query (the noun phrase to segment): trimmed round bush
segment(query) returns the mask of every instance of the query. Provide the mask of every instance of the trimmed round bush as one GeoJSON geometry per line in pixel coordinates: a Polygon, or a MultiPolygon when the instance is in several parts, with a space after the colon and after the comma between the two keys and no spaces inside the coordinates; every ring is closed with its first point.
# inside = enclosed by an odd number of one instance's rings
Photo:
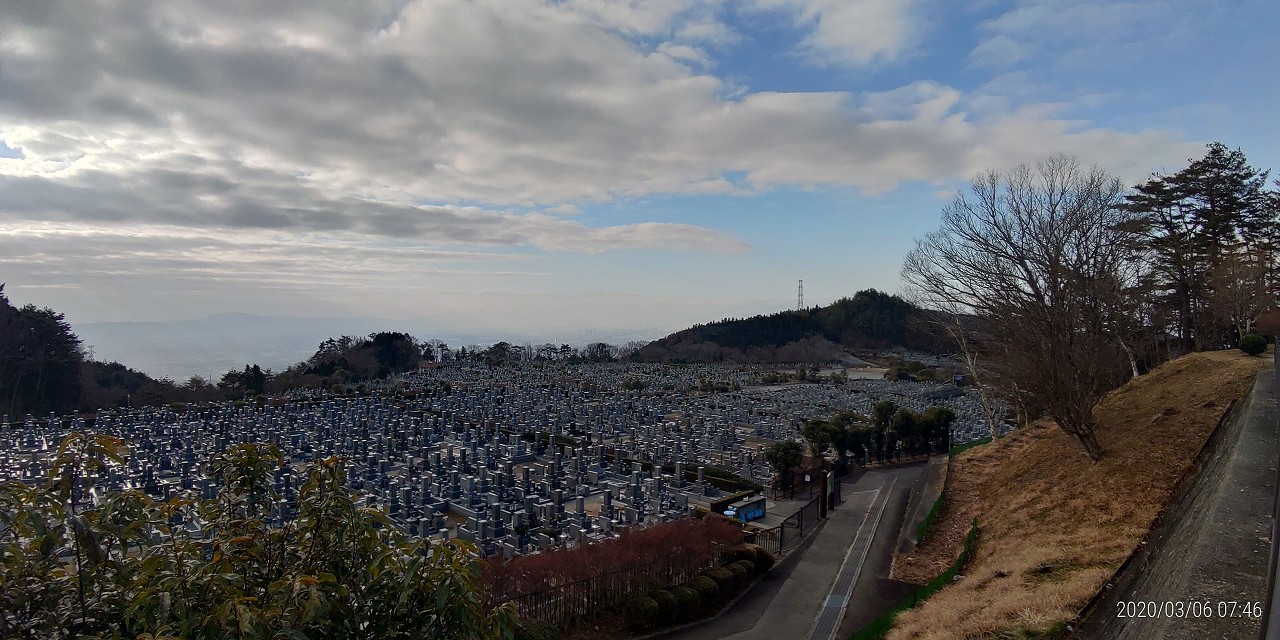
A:
{"type": "Polygon", "coordinates": [[[721,562],[726,565],[741,560],[754,560],[755,552],[751,545],[745,544],[739,544],[727,547],[721,551],[721,562]]]}
{"type": "Polygon", "coordinates": [[[747,585],[754,570],[754,564],[747,561],[739,561],[731,564],[726,567],[733,575],[736,589],[741,589],[747,585]]]}
{"type": "Polygon", "coordinates": [[[677,603],[679,612],[679,620],[686,621],[695,619],[699,614],[701,610],[701,599],[698,592],[687,586],[682,585],[674,587],[670,590],[677,603]]]}
{"type": "Polygon", "coordinates": [[[561,633],[561,629],[556,625],[550,622],[538,620],[521,620],[515,628],[514,640],[559,640],[561,633]]]}
{"type": "Polygon", "coordinates": [[[648,630],[656,626],[659,609],[658,603],[652,598],[645,596],[632,599],[628,604],[625,613],[627,625],[632,631],[640,632],[648,630]]]}
{"type": "Polygon", "coordinates": [[[1241,337],[1239,343],[1238,348],[1248,355],[1253,356],[1259,355],[1266,350],[1267,344],[1265,337],[1255,333],[1249,333],[1241,337]]]}
{"type": "Polygon", "coordinates": [[[680,609],[678,602],[672,592],[667,590],[656,590],[648,595],[658,604],[658,611],[657,620],[660,626],[666,626],[674,623],[679,619],[680,609]]]}
{"type": "Polygon", "coordinates": [[[702,574],[710,578],[715,582],[718,590],[718,594],[722,597],[726,596],[734,591],[735,583],[735,579],[733,573],[729,569],[722,567],[718,567],[707,570],[702,574]]]}
{"type": "Polygon", "coordinates": [[[698,593],[704,610],[709,611],[714,605],[719,596],[719,588],[714,580],[704,575],[700,575],[688,581],[687,585],[698,593]]]}
{"type": "Polygon", "coordinates": [[[772,568],[776,562],[775,557],[765,549],[761,548],[757,548],[753,561],[755,565],[757,574],[762,574],[772,568]]]}

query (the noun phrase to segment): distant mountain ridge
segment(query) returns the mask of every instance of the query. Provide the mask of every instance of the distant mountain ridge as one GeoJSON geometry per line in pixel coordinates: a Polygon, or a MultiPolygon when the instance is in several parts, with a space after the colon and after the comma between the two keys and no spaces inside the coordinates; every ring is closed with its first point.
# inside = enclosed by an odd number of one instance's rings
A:
{"type": "Polygon", "coordinates": [[[937,353],[950,351],[950,343],[931,329],[924,311],[899,297],[869,289],[823,307],[801,310],[792,310],[742,319],[728,319],[683,330],[650,343],[639,351],[639,359],[646,362],[818,362],[840,360],[849,350],[867,350],[897,347],[918,351],[937,353]]]}

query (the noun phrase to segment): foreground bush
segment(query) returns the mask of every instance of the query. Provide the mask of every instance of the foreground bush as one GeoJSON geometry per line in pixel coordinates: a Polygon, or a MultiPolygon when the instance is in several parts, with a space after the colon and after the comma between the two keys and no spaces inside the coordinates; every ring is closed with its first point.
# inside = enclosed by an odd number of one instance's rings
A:
{"type": "Polygon", "coordinates": [[[679,619],[680,609],[678,602],[672,592],[667,590],[656,590],[649,595],[658,605],[658,610],[657,621],[660,626],[666,626],[674,623],[679,619]]]}
{"type": "Polygon", "coordinates": [[[749,561],[741,560],[731,564],[726,567],[734,576],[735,589],[740,590],[748,584],[754,572],[754,564],[749,561]]]}
{"type": "Polygon", "coordinates": [[[628,604],[625,613],[628,628],[637,632],[649,630],[655,626],[659,612],[659,606],[655,599],[645,596],[632,599],[628,604]]]}
{"type": "Polygon", "coordinates": [[[1267,345],[1265,337],[1255,333],[1250,333],[1240,337],[1238,348],[1248,355],[1255,356],[1265,352],[1267,345]]]}
{"type": "Polygon", "coordinates": [[[215,500],[199,501],[185,494],[160,503],[135,490],[92,494],[96,482],[125,460],[128,450],[118,438],[72,433],[61,443],[45,486],[31,487],[13,480],[0,483],[0,637],[49,638],[87,637],[250,638],[497,638],[513,631],[510,610],[505,607],[488,616],[477,588],[483,567],[474,548],[464,543],[409,540],[380,511],[356,506],[357,495],[346,486],[342,460],[333,457],[307,465],[293,511],[298,515],[285,525],[276,524],[270,516],[280,497],[273,491],[274,475],[284,462],[277,448],[266,444],[238,445],[214,457],[208,469],[223,485],[215,500]]]}
{"type": "Polygon", "coordinates": [[[717,558],[722,547],[740,543],[743,531],[729,520],[714,518],[685,518],[653,526],[624,529],[618,538],[568,549],[518,556],[509,561],[503,561],[500,554],[490,558],[486,578],[493,601],[502,602],[526,593],[542,591],[550,587],[611,574],[626,580],[625,593],[646,592],[666,586],[666,573],[658,569],[662,566],[676,567],[705,566],[717,558]]]}
{"type": "Polygon", "coordinates": [[[762,547],[755,547],[755,556],[753,560],[755,565],[757,574],[763,574],[773,567],[776,562],[776,558],[770,553],[762,547]]]}
{"type": "Polygon", "coordinates": [[[522,620],[515,629],[514,640],[559,640],[561,633],[559,626],[549,622],[537,620],[530,620],[526,621],[522,620]]]}
{"type": "Polygon", "coordinates": [[[717,587],[719,596],[726,599],[735,589],[735,581],[733,573],[728,569],[721,567],[706,570],[703,575],[713,580],[717,587]]]}
{"type": "Polygon", "coordinates": [[[687,586],[682,585],[674,587],[670,590],[678,605],[680,621],[690,621],[696,619],[700,616],[702,608],[702,603],[701,598],[697,591],[687,586]]]}
{"type": "Polygon", "coordinates": [[[728,564],[742,560],[750,560],[754,562],[756,545],[742,544],[738,544],[726,548],[721,551],[721,563],[728,564]]]}
{"type": "Polygon", "coordinates": [[[710,612],[713,608],[719,596],[719,589],[715,581],[703,574],[692,579],[687,583],[688,587],[692,589],[698,593],[703,612],[710,612]]]}

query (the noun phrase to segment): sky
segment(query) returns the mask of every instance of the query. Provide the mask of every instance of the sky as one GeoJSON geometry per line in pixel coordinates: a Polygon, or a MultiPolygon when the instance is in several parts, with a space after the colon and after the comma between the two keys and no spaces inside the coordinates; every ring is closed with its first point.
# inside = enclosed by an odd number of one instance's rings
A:
{"type": "Polygon", "coordinates": [[[941,209],[976,174],[1066,152],[1135,184],[1153,172],[1176,172],[1214,140],[1242,149],[1255,167],[1280,169],[1275,105],[1280,103],[1280,3],[1261,0],[1071,1],[831,0],[374,0],[117,0],[5,0],[0,6],[0,278],[11,301],[54,307],[75,323],[188,319],[226,312],[292,316],[411,319],[447,330],[509,331],[555,339],[594,334],[615,342],[656,337],[693,323],[794,308],[799,279],[808,305],[824,304],[866,288],[898,292],[900,263],[916,238],[936,227],[941,209]]]}

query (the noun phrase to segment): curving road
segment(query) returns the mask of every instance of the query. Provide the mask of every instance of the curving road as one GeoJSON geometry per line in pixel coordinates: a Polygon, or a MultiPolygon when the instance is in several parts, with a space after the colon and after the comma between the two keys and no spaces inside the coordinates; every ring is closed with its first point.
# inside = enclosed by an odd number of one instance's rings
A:
{"type": "Polygon", "coordinates": [[[843,488],[844,502],[831,512],[827,522],[727,613],[707,623],[659,636],[665,640],[759,639],[764,640],[800,639],[825,640],[844,636],[871,621],[911,588],[886,577],[910,492],[922,477],[924,462],[903,466],[870,470],[843,488]]]}

